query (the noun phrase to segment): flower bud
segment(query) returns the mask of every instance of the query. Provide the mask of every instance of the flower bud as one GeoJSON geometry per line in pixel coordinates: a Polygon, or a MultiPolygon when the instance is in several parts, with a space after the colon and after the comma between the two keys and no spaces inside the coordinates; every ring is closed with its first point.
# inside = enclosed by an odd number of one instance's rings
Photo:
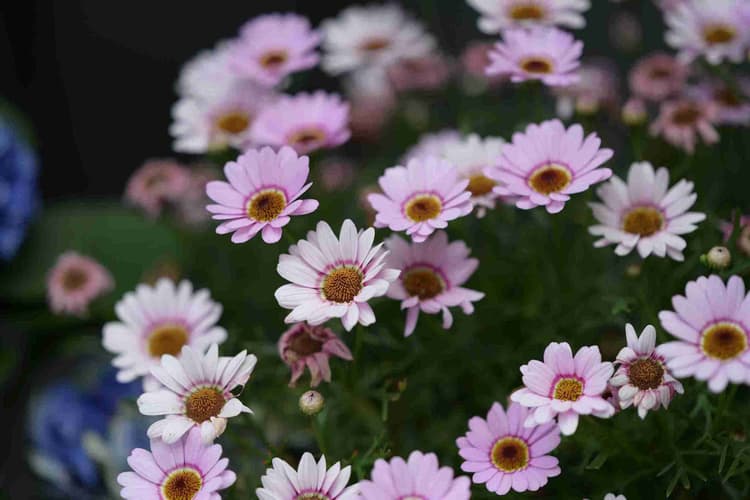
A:
{"type": "Polygon", "coordinates": [[[715,246],[709,250],[709,252],[701,256],[701,262],[710,268],[716,270],[722,270],[728,268],[731,264],[731,254],[727,248],[722,246],[715,246]]]}
{"type": "Polygon", "coordinates": [[[324,398],[319,392],[312,390],[303,393],[299,400],[299,409],[305,414],[311,416],[315,415],[323,409],[325,402],[324,398]]]}
{"type": "Polygon", "coordinates": [[[622,108],[622,119],[625,124],[631,126],[635,126],[643,124],[647,118],[647,114],[645,104],[640,99],[629,99],[622,108]]]}

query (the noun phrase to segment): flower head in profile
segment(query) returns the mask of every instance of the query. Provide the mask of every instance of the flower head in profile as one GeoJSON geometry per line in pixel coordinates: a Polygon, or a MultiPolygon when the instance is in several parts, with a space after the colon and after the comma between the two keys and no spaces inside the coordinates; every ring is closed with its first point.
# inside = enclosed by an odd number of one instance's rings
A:
{"type": "Polygon", "coordinates": [[[329,357],[333,356],[349,361],[353,360],[351,352],[341,339],[330,329],[321,325],[313,326],[303,322],[294,325],[282,334],[278,342],[278,349],[280,357],[291,369],[290,387],[294,385],[304,372],[305,368],[309,369],[311,377],[310,386],[317,387],[322,381],[331,382],[331,372],[329,364],[329,357]]]}
{"type": "Polygon", "coordinates": [[[470,496],[470,479],[464,476],[454,477],[453,470],[449,467],[440,467],[435,453],[423,453],[419,451],[413,451],[406,460],[400,457],[394,457],[388,462],[380,458],[375,462],[370,479],[359,482],[360,494],[363,500],[396,500],[414,498],[436,500],[468,500],[470,496]]]}
{"type": "Polygon", "coordinates": [[[213,214],[214,219],[225,221],[216,228],[217,234],[232,233],[232,243],[242,243],[248,241],[260,232],[265,243],[277,243],[282,236],[282,229],[290,220],[291,216],[310,214],[318,208],[318,201],[311,199],[299,199],[310,187],[312,183],[307,183],[309,172],[309,159],[305,156],[300,156],[291,148],[284,146],[277,152],[268,147],[257,150],[252,149],[239,156],[236,161],[229,161],[223,170],[228,181],[211,181],[206,186],[206,193],[216,203],[206,206],[207,210],[213,214]]]}
{"type": "Polygon", "coordinates": [[[715,123],[739,126],[750,126],[750,77],[743,75],[737,77],[731,86],[721,80],[709,80],[689,89],[689,93],[693,95],[698,99],[710,101],[716,109],[715,123]]]}
{"type": "Polygon", "coordinates": [[[750,332],[747,327],[750,316],[750,294],[746,295],[743,280],[738,276],[731,276],[726,285],[718,276],[714,275],[688,282],[684,295],[675,295],[672,299],[673,311],[660,311],[659,316],[662,327],[678,340],[659,345],[656,352],[666,359],[667,367],[677,379],[692,376],[699,380],[708,382],[709,389],[716,393],[722,392],[729,382],[740,384],[750,384],[750,351],[748,347],[750,332]]]}
{"type": "Polygon", "coordinates": [[[386,261],[388,265],[401,270],[400,278],[393,282],[388,291],[388,297],[401,301],[401,308],[407,310],[406,317],[405,336],[411,335],[415,329],[420,311],[430,314],[443,313],[443,327],[447,329],[451,327],[454,318],[448,308],[460,306],[466,315],[474,312],[473,303],[483,298],[484,293],[462,287],[479,265],[478,259],[469,258],[470,249],[461,241],[449,243],[445,231],[439,231],[422,243],[410,243],[395,235],[391,236],[385,243],[390,252],[386,261]]]}
{"type": "Polygon", "coordinates": [[[117,377],[120,382],[128,382],[145,375],[144,384],[149,389],[155,388],[155,380],[149,374],[152,367],[159,366],[163,354],[179,355],[183,346],[188,345],[198,352],[204,352],[212,344],[224,342],[228,333],[216,324],[222,312],[222,306],[211,299],[208,289],[194,291],[191,282],[183,281],[178,284],[164,277],[153,286],[139,284],[134,292],[128,292],[114,307],[119,321],[105,323],[103,330],[103,346],[116,355],[112,363],[119,371],[117,377]]]}
{"type": "Polygon", "coordinates": [[[276,86],[289,74],[314,67],[318,62],[319,58],[315,50],[320,42],[320,35],[312,29],[307,18],[294,14],[280,14],[276,13],[256,17],[244,24],[240,30],[240,36],[232,44],[230,51],[230,63],[233,70],[243,77],[265,86],[276,86]]]}
{"type": "Polygon", "coordinates": [[[372,298],[384,295],[390,285],[399,275],[399,270],[386,268],[385,258],[389,252],[382,249],[382,243],[373,246],[375,232],[373,228],[358,231],[353,222],[347,219],[343,223],[338,238],[326,222],[319,222],[315,231],[308,232],[307,237],[289,248],[289,253],[280,256],[277,268],[280,275],[291,283],[282,286],[274,294],[280,306],[292,310],[285,319],[286,324],[306,321],[312,325],[319,325],[332,318],[341,318],[343,325],[348,332],[358,323],[366,326],[375,323],[375,315],[368,302],[372,298]]]}
{"type": "Polygon", "coordinates": [[[524,424],[532,410],[517,403],[511,403],[506,411],[500,403],[495,402],[488,413],[486,419],[476,416],[469,419],[469,430],[466,435],[457,439],[459,454],[464,460],[460,468],[465,472],[473,473],[472,480],[475,484],[485,484],[488,491],[501,495],[507,494],[511,489],[520,493],[526,491],[537,491],[547,483],[549,478],[558,476],[561,472],[557,458],[548,454],[560,444],[560,430],[556,423],[550,422],[526,428],[524,424]]]}
{"type": "Polygon", "coordinates": [[[175,500],[198,499],[220,499],[218,492],[234,484],[236,477],[235,473],[227,468],[229,462],[227,458],[222,458],[222,447],[217,444],[207,444],[202,442],[199,429],[193,429],[181,439],[171,444],[155,439],[151,441],[151,452],[140,448],[133,449],[127,460],[132,471],[124,472],[117,477],[117,482],[123,487],[120,493],[123,498],[134,500],[175,500]]]}
{"type": "Polygon", "coordinates": [[[570,28],[582,28],[586,25],[583,13],[590,8],[590,0],[467,0],[470,6],[480,12],[481,16],[478,22],[478,26],[481,31],[488,34],[496,34],[511,28],[536,26],[541,25],[558,25],[570,28]]]}
{"type": "Polygon", "coordinates": [[[561,120],[552,120],[529,125],[524,132],[515,133],[512,138],[512,143],[504,145],[496,168],[486,171],[499,184],[493,189],[500,196],[517,196],[516,207],[523,209],[529,209],[543,205],[549,213],[556,213],[561,211],[571,195],[585,191],[592,185],[607,179],[613,174],[609,168],[598,168],[613,156],[613,150],[600,148],[601,142],[596,134],[592,133],[585,137],[582,125],[575,124],[566,129],[561,120]]]}
{"type": "Polygon", "coordinates": [[[486,69],[487,76],[506,76],[516,83],[532,80],[538,80],[549,86],[566,86],[579,81],[578,69],[583,48],[583,43],[574,39],[572,35],[555,28],[535,27],[528,29],[514,29],[506,31],[503,36],[503,41],[498,42],[489,54],[490,64],[486,69]]]}
{"type": "Polygon", "coordinates": [[[89,304],[95,299],[113,288],[114,284],[111,274],[96,260],[73,251],[68,251],[59,256],[54,266],[49,272],[47,280],[47,292],[50,309],[57,314],[69,314],[77,316],[86,316],[89,304]]]}
{"type": "Polygon", "coordinates": [[[424,29],[422,25],[411,18],[398,5],[380,5],[372,4],[363,6],[351,6],[339,13],[336,18],[325,20],[322,24],[324,55],[322,65],[327,72],[334,75],[360,69],[377,69],[381,71],[387,66],[403,58],[411,58],[424,56],[431,52],[435,45],[435,40],[424,29]]]}
{"type": "Polygon", "coordinates": [[[630,167],[626,182],[615,176],[596,190],[602,203],[589,203],[599,224],[589,227],[590,234],[602,237],[595,242],[595,246],[617,245],[614,252],[618,255],[626,255],[636,248],[642,259],[652,254],[661,257],[667,256],[679,261],[684,260],[683,251],[687,245],[682,235],[695,231],[698,223],[705,219],[705,214],[698,212],[687,212],[696,200],[697,194],[693,193],[693,183],[682,179],[669,190],[669,171],[663,167],[656,169],[648,162],[637,162],[630,167]]]}
{"type": "Polygon", "coordinates": [[[203,441],[209,443],[224,432],[228,419],[244,413],[253,413],[232,392],[246,385],[257,361],[257,357],[244,351],[233,357],[219,357],[217,344],[213,344],[204,355],[186,346],[182,347],[180,359],[168,354],[163,355],[160,365],[151,368],[151,373],[163,387],[159,389],[142,394],[137,401],[140,412],[145,415],[165,417],[150,426],[147,433],[150,438],[160,438],[169,443],[173,443],[192,428],[199,428],[203,441]]]}
{"type": "Polygon", "coordinates": [[[661,405],[666,409],[676,393],[682,394],[684,390],[682,384],[671,375],[665,364],[665,359],[656,352],[656,332],[653,326],[647,325],[639,337],[631,324],[626,324],[627,346],[621,349],[617,356],[616,363],[618,367],[609,383],[617,390],[617,398],[620,408],[624,409],[633,406],[637,409],[639,417],[644,419],[649,410],[658,410],[661,405]]]}
{"type": "Polygon", "coordinates": [[[662,52],[656,52],[639,59],[629,73],[629,87],[634,94],[641,98],[656,101],[660,101],[679,93],[685,84],[689,73],[688,67],[669,54],[662,52]]]}
{"type": "Polygon", "coordinates": [[[572,435],[577,430],[579,415],[591,415],[602,418],[610,418],[616,409],[602,396],[614,371],[612,363],[602,361],[598,346],[584,346],[573,356],[570,345],[566,342],[560,343],[552,342],[545,348],[543,361],[533,360],[521,367],[522,379],[525,387],[512,394],[511,400],[532,409],[524,424],[529,427],[547,423],[556,417],[563,435],[572,435]]]}
{"type": "Polygon", "coordinates": [[[152,217],[158,216],[167,205],[177,203],[188,188],[190,183],[190,171],[175,160],[163,159],[148,160],[132,174],[127,183],[125,193],[125,199],[130,203],[138,207],[152,217]]]}
{"type": "Polygon", "coordinates": [[[253,123],[251,131],[251,138],[254,143],[278,148],[285,145],[293,148],[300,154],[306,154],[322,148],[333,148],[347,141],[351,135],[348,127],[349,105],[341,100],[338,95],[318,91],[312,94],[302,93],[292,96],[284,96],[265,108],[253,123]]]}
{"type": "Polygon", "coordinates": [[[744,59],[750,40],[750,31],[747,26],[750,21],[750,5],[744,0],[685,0],[665,12],[665,19],[668,29],[664,36],[667,44],[679,51],[680,60],[690,62],[701,55],[711,64],[716,65],[725,60],[738,63],[744,59]]]}
{"type": "Polygon", "coordinates": [[[471,193],[467,189],[470,180],[460,178],[457,169],[445,160],[430,156],[410,160],[407,165],[388,168],[378,181],[383,193],[373,193],[368,196],[368,200],[377,213],[375,221],[375,227],[387,227],[394,231],[404,231],[416,242],[422,242],[437,229],[445,228],[450,221],[469,214],[472,210],[471,193]]]}
{"type": "Polygon", "coordinates": [[[676,100],[665,101],[661,105],[658,117],[651,125],[649,131],[652,136],[661,136],[667,142],[692,154],[698,138],[702,139],[708,145],[713,144],[719,141],[719,135],[713,125],[717,118],[717,109],[714,103],[706,99],[681,98],[676,100]]]}
{"type": "Polygon", "coordinates": [[[262,487],[255,490],[259,500],[299,500],[303,499],[318,500],[355,500],[360,497],[357,483],[347,487],[351,474],[351,466],[341,467],[339,461],[328,469],[324,454],[317,463],[311,453],[305,452],[302,457],[296,470],[281,458],[273,458],[272,465],[261,478],[262,487]]]}

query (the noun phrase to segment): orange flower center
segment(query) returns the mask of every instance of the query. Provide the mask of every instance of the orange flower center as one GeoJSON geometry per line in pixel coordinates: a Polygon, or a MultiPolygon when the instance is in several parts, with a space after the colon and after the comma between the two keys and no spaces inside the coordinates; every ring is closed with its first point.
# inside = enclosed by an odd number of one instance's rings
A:
{"type": "Polygon", "coordinates": [[[218,117],[216,121],[216,125],[218,129],[229,134],[236,135],[246,130],[250,124],[250,117],[247,113],[240,111],[231,111],[218,117]]]}
{"type": "Polygon", "coordinates": [[[583,395],[583,386],[582,382],[575,378],[562,378],[555,384],[554,391],[554,399],[566,401],[576,401],[583,395]]]}
{"type": "Polygon", "coordinates": [[[247,216],[255,220],[262,222],[268,222],[277,218],[287,206],[285,194],[277,189],[266,189],[255,194],[247,203],[247,216]]]}
{"type": "Polygon", "coordinates": [[[226,402],[225,398],[221,391],[214,387],[206,387],[195,390],[185,399],[185,412],[186,416],[195,422],[201,423],[219,415],[226,402]]]}
{"type": "Polygon", "coordinates": [[[312,148],[324,143],[326,139],[326,135],[325,131],[318,127],[308,127],[298,130],[291,134],[287,142],[290,146],[300,148],[312,148]]]}
{"type": "Polygon", "coordinates": [[[526,72],[534,74],[548,74],[552,72],[554,67],[552,63],[549,59],[542,57],[528,57],[523,59],[519,62],[519,66],[526,72]]]}
{"type": "Polygon", "coordinates": [[[382,50],[388,47],[391,43],[389,39],[382,37],[373,37],[366,40],[360,44],[360,49],[367,52],[377,52],[382,50]]]}
{"type": "Polygon", "coordinates": [[[435,218],[441,213],[442,207],[442,201],[437,196],[430,194],[421,194],[413,197],[405,204],[405,213],[413,222],[421,222],[435,218]]]}
{"type": "Polygon", "coordinates": [[[327,300],[338,303],[349,303],[357,296],[362,289],[364,277],[361,271],[357,267],[351,266],[342,266],[331,270],[322,282],[322,295],[327,300]]]}
{"type": "Polygon", "coordinates": [[[75,291],[83,287],[88,280],[88,274],[84,270],[77,267],[72,267],[65,271],[62,276],[61,282],[64,289],[69,292],[75,291]]]}
{"type": "Polygon", "coordinates": [[[631,364],[628,370],[628,375],[631,383],[639,389],[643,390],[656,389],[662,384],[664,372],[664,369],[661,363],[651,358],[646,358],[637,360],[631,364]]]}
{"type": "Polygon", "coordinates": [[[171,472],[163,484],[161,488],[162,497],[166,500],[192,500],[201,489],[203,482],[201,475],[195,469],[189,468],[182,468],[171,472]]]}
{"type": "Polygon", "coordinates": [[[441,276],[432,269],[424,267],[417,267],[409,270],[405,272],[402,278],[403,285],[407,292],[411,296],[416,296],[422,299],[429,299],[438,295],[444,291],[446,287],[445,282],[441,276]]]}
{"type": "Polygon", "coordinates": [[[703,33],[704,39],[708,45],[716,45],[729,43],[735,39],[736,33],[734,27],[722,23],[718,23],[704,27],[703,33]]]}
{"type": "Polygon", "coordinates": [[[561,191],[569,185],[572,179],[572,175],[568,169],[560,165],[553,163],[549,163],[536,169],[531,176],[528,181],[529,186],[537,192],[546,195],[561,191]]]}
{"type": "Polygon", "coordinates": [[[713,325],[704,330],[702,334],[701,347],[704,353],[713,359],[726,360],[732,359],[745,352],[748,346],[748,341],[746,332],[739,326],[733,323],[721,322],[713,325]]]}
{"type": "Polygon", "coordinates": [[[542,20],[545,16],[545,12],[541,6],[533,2],[529,2],[525,3],[518,3],[510,7],[508,14],[510,18],[518,21],[529,20],[542,20]]]}
{"type": "Polygon", "coordinates": [[[284,50],[273,50],[275,51],[270,51],[264,54],[263,55],[260,60],[260,65],[267,69],[274,69],[283,64],[288,60],[288,53],[284,50]]]}
{"type": "Polygon", "coordinates": [[[165,324],[156,328],[150,333],[148,341],[148,351],[151,356],[158,358],[165,354],[169,354],[175,356],[179,354],[183,346],[187,343],[189,335],[187,329],[181,325],[171,324],[165,324]]]}
{"type": "Polygon", "coordinates": [[[526,468],[529,462],[529,448],[525,441],[515,437],[505,437],[498,440],[493,446],[491,453],[491,459],[494,466],[503,472],[510,473],[526,468]]]}
{"type": "Polygon", "coordinates": [[[644,237],[652,235],[662,229],[664,222],[664,217],[660,211],[651,207],[638,207],[631,210],[624,216],[622,226],[624,231],[633,234],[637,234],[644,237]]]}
{"type": "Polygon", "coordinates": [[[471,192],[473,196],[480,196],[485,195],[490,193],[497,184],[496,182],[482,174],[475,174],[470,177],[468,186],[467,190],[471,192]]]}

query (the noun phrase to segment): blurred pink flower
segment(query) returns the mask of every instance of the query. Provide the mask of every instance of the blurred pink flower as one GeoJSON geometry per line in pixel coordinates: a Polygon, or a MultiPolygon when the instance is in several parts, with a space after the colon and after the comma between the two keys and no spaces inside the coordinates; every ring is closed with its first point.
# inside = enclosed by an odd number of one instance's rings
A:
{"type": "Polygon", "coordinates": [[[740,126],[750,126],[750,82],[750,78],[743,75],[735,79],[736,87],[734,88],[719,80],[713,80],[701,83],[688,90],[688,94],[699,99],[710,100],[716,108],[716,123],[740,126]]]}
{"type": "Polygon", "coordinates": [[[167,204],[176,202],[183,194],[190,184],[190,175],[189,170],[175,160],[167,159],[154,159],[146,162],[132,174],[126,186],[125,196],[126,200],[142,209],[149,215],[153,217],[158,216],[167,204]]]}
{"type": "Polygon", "coordinates": [[[403,92],[417,90],[433,90],[442,87],[448,80],[452,73],[452,64],[446,57],[440,54],[434,53],[419,57],[401,59],[391,65],[386,69],[389,80],[396,91],[403,92]]]}
{"type": "Polygon", "coordinates": [[[85,316],[88,312],[88,306],[95,299],[113,288],[114,283],[110,273],[100,264],[96,260],[69,250],[59,256],[54,267],[50,270],[47,280],[47,292],[50,309],[57,314],[69,314],[77,316],[85,316]]]}
{"type": "Polygon", "coordinates": [[[650,133],[654,136],[661,136],[667,142],[692,154],[699,136],[707,144],[713,144],[719,141],[720,136],[712,124],[716,122],[717,112],[716,106],[710,101],[687,98],[666,101],[661,105],[658,117],[650,126],[650,133]]]}
{"type": "Polygon", "coordinates": [[[317,387],[323,379],[326,383],[331,381],[331,371],[329,365],[329,357],[334,356],[350,361],[352,360],[352,354],[348,348],[331,329],[320,325],[312,326],[303,322],[294,325],[282,334],[278,342],[278,349],[280,357],[291,369],[291,375],[290,386],[294,386],[297,381],[302,375],[306,367],[309,369],[311,376],[310,387],[317,387]]]}
{"type": "Polygon", "coordinates": [[[346,189],[353,181],[355,177],[355,169],[354,164],[350,160],[342,158],[328,158],[320,163],[316,168],[317,172],[318,181],[326,191],[336,191],[346,189]]]}
{"type": "Polygon", "coordinates": [[[675,94],[679,93],[685,84],[689,71],[688,67],[680,62],[674,56],[661,52],[655,52],[638,60],[631,70],[629,76],[629,85],[632,92],[643,99],[660,101],[675,94]]]}

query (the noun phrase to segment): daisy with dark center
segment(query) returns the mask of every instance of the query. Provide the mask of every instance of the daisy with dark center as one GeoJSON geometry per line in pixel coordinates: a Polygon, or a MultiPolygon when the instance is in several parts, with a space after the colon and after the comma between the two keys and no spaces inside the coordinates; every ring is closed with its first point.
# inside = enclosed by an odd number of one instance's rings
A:
{"type": "Polygon", "coordinates": [[[197,500],[220,499],[219,492],[235,483],[236,477],[235,473],[227,468],[229,462],[227,458],[222,458],[222,447],[217,444],[207,444],[202,441],[199,429],[192,429],[176,442],[168,444],[159,439],[151,440],[151,451],[139,448],[133,449],[127,460],[132,470],[118,475],[117,482],[123,487],[120,493],[122,498],[134,500],[197,500]]]}
{"type": "Polygon", "coordinates": [[[163,388],[142,394],[137,401],[140,412],[145,415],[166,417],[149,426],[148,433],[150,438],[160,438],[172,444],[193,427],[199,428],[203,441],[209,443],[224,432],[228,419],[243,413],[253,413],[233,395],[235,390],[246,385],[257,361],[255,356],[244,351],[233,357],[219,357],[217,344],[213,344],[205,355],[186,346],[182,348],[180,359],[168,354],[163,355],[160,365],[152,367],[151,372],[163,388]]]}
{"type": "Polygon", "coordinates": [[[401,270],[400,278],[392,283],[388,291],[388,297],[401,301],[401,308],[407,310],[404,336],[410,336],[415,329],[420,311],[430,314],[443,313],[443,327],[447,329],[451,327],[453,320],[449,307],[460,306],[466,315],[474,312],[473,303],[483,298],[485,294],[462,286],[474,272],[479,264],[477,259],[469,258],[470,250],[462,241],[449,243],[445,232],[439,231],[423,243],[409,243],[394,235],[385,242],[390,253],[386,261],[388,265],[401,270]]]}
{"type": "Polygon", "coordinates": [[[666,409],[676,393],[682,394],[684,390],[682,384],[672,376],[666,366],[664,357],[657,353],[655,344],[656,332],[653,326],[647,325],[639,337],[631,324],[626,324],[627,345],[618,353],[616,362],[619,366],[609,383],[617,390],[617,398],[620,408],[624,409],[633,406],[637,408],[639,417],[644,419],[649,410],[658,410],[661,405],[666,409]]]}
{"type": "Polygon", "coordinates": [[[678,100],[666,101],[661,105],[658,117],[651,125],[649,130],[651,135],[660,136],[667,142],[692,154],[699,136],[705,144],[711,145],[719,141],[719,135],[713,124],[717,119],[717,109],[714,103],[707,99],[682,98],[678,100]]]}
{"type": "Polygon", "coordinates": [[[449,467],[440,467],[435,453],[423,453],[419,451],[413,451],[406,460],[400,457],[395,457],[387,462],[383,459],[378,459],[375,463],[372,471],[370,480],[364,480],[358,483],[362,500],[468,500],[470,496],[470,479],[464,476],[454,477],[453,470],[449,467]]]}
{"type": "Polygon", "coordinates": [[[458,130],[452,129],[444,129],[439,131],[422,134],[416,144],[409,148],[401,159],[402,164],[406,164],[413,159],[418,158],[423,158],[431,156],[441,157],[446,149],[459,144],[463,141],[463,136],[458,130]]]}
{"type": "Polygon", "coordinates": [[[290,220],[291,216],[305,215],[317,210],[318,201],[310,199],[299,199],[310,187],[312,183],[307,183],[309,172],[309,158],[305,156],[298,156],[294,150],[285,146],[277,152],[268,147],[258,150],[251,149],[238,157],[236,161],[229,161],[224,168],[225,176],[229,182],[213,181],[206,184],[206,193],[215,203],[206,207],[214,219],[224,221],[216,229],[217,234],[232,233],[232,243],[242,243],[248,241],[260,232],[265,243],[276,243],[281,237],[283,228],[290,220]]]}
{"type": "Polygon", "coordinates": [[[511,144],[505,144],[498,161],[497,168],[486,171],[498,184],[493,191],[502,196],[517,196],[516,207],[523,209],[529,209],[543,205],[550,214],[560,212],[571,195],[584,191],[592,185],[607,179],[613,174],[609,168],[598,168],[613,156],[612,150],[600,147],[601,142],[595,132],[585,137],[583,129],[578,123],[566,129],[560,120],[553,120],[529,125],[524,132],[514,133],[511,144]]]}
{"type": "Polygon", "coordinates": [[[318,91],[312,94],[302,93],[292,96],[284,96],[274,103],[266,107],[253,123],[251,131],[251,138],[256,144],[267,145],[277,148],[284,146],[290,146],[300,154],[305,154],[323,148],[333,148],[346,142],[351,135],[348,128],[349,112],[349,105],[341,100],[338,95],[318,91]]]}
{"type": "Polygon", "coordinates": [[[602,361],[598,346],[588,346],[580,348],[574,357],[569,344],[552,342],[545,349],[543,362],[533,360],[520,368],[525,388],[517,391],[511,395],[511,400],[533,409],[525,421],[525,426],[531,427],[549,422],[556,417],[562,433],[570,436],[576,431],[580,415],[591,415],[601,418],[608,418],[614,414],[614,407],[604,399],[603,395],[613,371],[612,363],[602,361]]]}
{"type": "Polygon", "coordinates": [[[632,92],[641,98],[655,101],[659,101],[679,93],[685,84],[689,73],[688,67],[669,54],[662,52],[656,52],[639,60],[629,72],[629,85],[632,92]]]}
{"type": "Polygon", "coordinates": [[[242,26],[239,38],[232,43],[230,54],[230,65],[242,77],[255,81],[264,86],[276,86],[287,76],[293,73],[314,67],[320,59],[315,50],[320,42],[320,35],[312,29],[308,20],[304,17],[294,14],[267,14],[252,19],[242,26]]]}
{"type": "Polygon", "coordinates": [[[406,167],[398,166],[388,168],[378,181],[383,193],[373,193],[368,196],[368,200],[377,213],[375,221],[375,227],[387,227],[394,231],[404,231],[416,242],[422,242],[437,229],[447,228],[447,222],[466,215],[472,211],[471,192],[467,191],[469,180],[459,178],[457,169],[445,160],[431,156],[415,158],[409,161],[406,167]]]}
{"type": "Polygon", "coordinates": [[[574,39],[572,35],[556,28],[534,27],[529,29],[514,29],[504,32],[502,41],[498,42],[489,54],[490,62],[486,69],[487,76],[506,76],[516,83],[532,80],[538,80],[549,86],[567,86],[579,81],[578,71],[583,47],[583,43],[574,39]]]}
{"type": "Polygon", "coordinates": [[[125,192],[125,199],[130,203],[138,207],[152,217],[158,216],[167,205],[177,203],[189,188],[190,180],[190,170],[175,160],[167,159],[154,159],[146,162],[133,173],[128,180],[125,192]]]}
{"type": "Polygon", "coordinates": [[[112,364],[119,369],[117,379],[121,382],[129,382],[144,375],[144,386],[151,389],[156,388],[155,381],[149,374],[151,367],[158,366],[163,354],[179,355],[184,345],[188,345],[202,354],[212,344],[224,342],[227,335],[224,329],[216,325],[222,311],[221,305],[211,300],[209,291],[204,289],[194,292],[191,282],[183,281],[176,285],[170,280],[162,278],[153,287],[143,284],[138,285],[135,292],[129,292],[116,304],[115,309],[119,321],[105,324],[103,330],[103,346],[109,351],[117,355],[112,364]]]}
{"type": "Polygon", "coordinates": [[[111,274],[96,260],[73,251],[68,251],[59,256],[54,267],[50,270],[47,280],[47,293],[50,309],[57,314],[69,314],[77,316],[85,316],[88,312],[88,308],[91,302],[113,288],[114,284],[111,274]]]}
{"type": "Polygon", "coordinates": [[[370,299],[384,295],[390,285],[399,275],[399,270],[387,268],[385,261],[388,252],[382,249],[383,243],[373,246],[374,228],[358,232],[352,221],[347,219],[342,225],[339,237],[335,235],[328,224],[322,221],[318,223],[316,230],[308,232],[307,237],[289,248],[289,254],[281,254],[277,268],[280,275],[291,283],[281,287],[276,291],[275,296],[280,306],[292,310],[285,319],[286,324],[306,321],[312,325],[319,325],[332,318],[341,318],[343,325],[348,332],[358,323],[366,326],[375,322],[375,315],[368,303],[370,299]]]}
{"type": "Polygon", "coordinates": [[[692,376],[699,380],[706,380],[711,391],[717,393],[723,391],[729,382],[735,383],[750,384],[750,352],[748,348],[750,328],[750,294],[746,295],[743,280],[738,276],[731,276],[726,285],[717,275],[707,276],[687,283],[685,296],[677,295],[671,300],[675,311],[660,311],[659,318],[663,328],[678,339],[658,346],[657,353],[666,359],[668,368],[676,378],[692,376]]]}
{"type": "Polygon", "coordinates": [[[517,492],[537,491],[547,483],[549,478],[558,476],[561,472],[557,458],[548,454],[560,444],[560,429],[553,421],[533,427],[525,427],[524,423],[532,411],[517,403],[510,403],[507,413],[501,404],[496,402],[489,411],[486,418],[472,417],[469,421],[469,430],[466,435],[457,439],[459,454],[464,460],[460,467],[464,472],[473,473],[472,480],[475,484],[485,484],[488,491],[501,495],[507,494],[511,489],[517,492]]]}
{"type": "Polygon", "coordinates": [[[300,323],[293,326],[282,335],[278,342],[278,349],[280,357],[291,368],[291,375],[290,386],[294,386],[297,381],[302,375],[306,367],[309,369],[311,377],[310,387],[317,387],[322,380],[331,382],[331,371],[329,365],[329,357],[335,356],[345,360],[352,361],[351,351],[347,347],[332,330],[321,325],[313,326],[306,323],[300,323]]]}
{"type": "Polygon", "coordinates": [[[583,13],[590,8],[590,0],[468,0],[469,5],[475,8],[482,15],[478,21],[478,26],[481,31],[488,34],[500,33],[510,28],[543,25],[558,25],[570,28],[582,28],[586,25],[583,13]]]}
{"type": "Polygon", "coordinates": [[[273,458],[272,465],[261,478],[262,487],[255,490],[259,500],[356,500],[359,496],[358,484],[354,484],[347,487],[351,473],[351,466],[341,467],[339,461],[327,469],[325,456],[321,455],[320,461],[316,462],[312,454],[304,453],[296,470],[285,461],[280,458],[273,458]]]}
{"type": "Polygon", "coordinates": [[[693,183],[682,179],[669,190],[669,171],[663,167],[655,170],[649,162],[633,163],[630,168],[626,182],[615,176],[596,190],[603,203],[589,203],[599,224],[589,227],[589,233],[602,237],[593,244],[597,247],[616,245],[615,253],[621,256],[626,255],[636,248],[643,259],[651,254],[661,257],[667,256],[678,261],[684,260],[683,252],[687,242],[680,236],[695,231],[698,223],[705,219],[705,214],[698,212],[687,212],[698,197],[693,191],[693,183]]]}
{"type": "Polygon", "coordinates": [[[716,110],[715,123],[739,126],[750,126],[750,77],[743,75],[736,78],[732,86],[719,80],[709,80],[689,89],[688,93],[700,100],[710,100],[716,110]]]}

